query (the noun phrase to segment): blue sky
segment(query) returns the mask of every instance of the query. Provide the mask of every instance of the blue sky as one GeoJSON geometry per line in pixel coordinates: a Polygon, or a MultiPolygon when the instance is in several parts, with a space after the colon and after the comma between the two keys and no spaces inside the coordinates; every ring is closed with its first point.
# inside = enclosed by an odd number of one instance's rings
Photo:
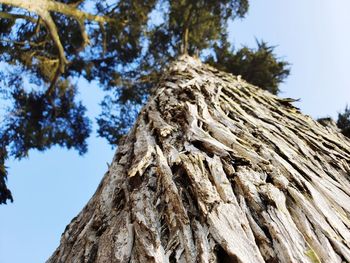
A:
{"type": "MultiPolygon", "coordinates": [[[[296,105],[300,107],[304,113],[316,118],[329,115],[335,117],[350,101],[350,80],[348,71],[350,59],[350,15],[349,17],[350,4],[348,0],[293,0],[288,1],[274,0],[252,0],[248,18],[229,24],[230,37],[238,49],[243,44],[255,47],[255,38],[264,40],[273,45],[277,45],[275,53],[292,63],[291,75],[281,87],[282,91],[281,96],[302,99],[296,105]]],[[[9,178],[8,183],[14,194],[15,202],[6,206],[0,206],[0,263],[29,263],[44,262],[59,244],[60,236],[67,224],[82,208],[92,195],[107,168],[107,163],[112,160],[114,152],[104,139],[98,138],[93,133],[89,140],[89,152],[81,157],[75,152],[56,147],[44,153],[32,151],[29,158],[19,162],[11,160],[8,164],[9,168],[9,178]]],[[[100,110],[98,103],[103,95],[96,85],[82,82],[81,96],[88,109],[89,116],[96,117],[100,110]]]]}

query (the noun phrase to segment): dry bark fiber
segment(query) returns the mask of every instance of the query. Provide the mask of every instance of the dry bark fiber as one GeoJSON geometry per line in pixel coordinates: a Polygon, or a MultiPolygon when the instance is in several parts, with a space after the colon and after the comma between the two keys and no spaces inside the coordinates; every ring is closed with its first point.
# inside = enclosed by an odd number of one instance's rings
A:
{"type": "Polygon", "coordinates": [[[237,262],[251,263],[266,262],[350,262],[350,142],[333,127],[324,127],[309,117],[302,114],[286,99],[282,99],[249,84],[237,77],[216,70],[191,57],[183,56],[170,66],[159,81],[154,93],[142,110],[135,125],[119,146],[113,162],[94,195],[79,215],[68,225],[61,238],[61,243],[47,263],[77,262],[237,262]]]}

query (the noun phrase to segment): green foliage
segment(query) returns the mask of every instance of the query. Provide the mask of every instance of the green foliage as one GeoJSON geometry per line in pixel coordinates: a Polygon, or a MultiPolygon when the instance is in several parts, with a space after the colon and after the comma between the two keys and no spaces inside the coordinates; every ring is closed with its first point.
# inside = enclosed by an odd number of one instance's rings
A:
{"type": "Polygon", "coordinates": [[[170,1],[169,6],[169,14],[162,26],[167,29],[167,32],[173,39],[174,46],[179,50],[188,45],[187,50],[183,51],[192,54],[211,47],[213,41],[219,40],[221,33],[226,31],[227,21],[229,18],[242,17],[245,15],[248,9],[248,0],[242,0],[229,1],[225,0],[218,1],[202,0],[196,1],[186,0],[179,1],[170,1]],[[186,35],[186,30],[188,30],[187,40],[185,39],[186,35]],[[184,43],[185,40],[189,43],[184,43]]]}
{"type": "Polygon", "coordinates": [[[62,146],[69,148],[76,148],[81,155],[87,151],[86,139],[90,132],[90,121],[84,116],[86,109],[81,103],[74,100],[76,93],[76,89],[71,86],[66,86],[65,83],[60,84],[65,86],[51,95],[33,91],[28,92],[23,89],[15,89],[11,94],[13,101],[13,106],[5,118],[3,126],[3,131],[0,135],[2,141],[8,140],[11,149],[10,154],[20,159],[27,156],[30,149],[45,150],[56,144],[62,146]]]}
{"type": "Polygon", "coordinates": [[[346,137],[350,138],[350,107],[346,106],[344,112],[338,114],[337,126],[346,137]]]}
{"type": "Polygon", "coordinates": [[[289,73],[286,62],[278,60],[273,52],[273,48],[264,43],[258,43],[258,50],[253,50],[246,47],[236,52],[231,51],[228,43],[226,28],[229,19],[242,18],[246,15],[249,5],[247,0],[182,0],[176,1],[164,0],[152,1],[129,0],[103,1],[93,0],[55,0],[59,3],[69,4],[69,10],[74,14],[68,15],[59,10],[54,10],[50,12],[60,40],[55,40],[53,32],[44,20],[36,14],[16,7],[0,5],[0,59],[10,65],[12,72],[0,67],[1,84],[0,93],[9,106],[3,114],[3,120],[0,126],[0,204],[13,199],[5,184],[7,176],[5,162],[9,155],[18,158],[26,157],[31,149],[45,150],[54,145],[77,149],[81,154],[87,151],[86,139],[90,132],[90,123],[85,114],[85,107],[75,99],[79,87],[75,87],[69,82],[77,77],[98,81],[101,87],[107,94],[101,104],[102,111],[97,120],[99,135],[107,139],[112,145],[116,145],[120,137],[125,134],[134,121],[141,106],[147,98],[162,71],[162,68],[182,53],[203,57],[209,52],[212,56],[206,61],[223,70],[242,75],[245,79],[274,93],[278,92],[278,85],[289,73]],[[85,12],[83,17],[75,15],[77,10],[85,12]],[[63,50],[63,55],[60,51],[60,44],[63,50]]]}
{"type": "Polygon", "coordinates": [[[80,103],[75,100],[77,89],[66,82],[57,83],[60,88],[49,94],[32,90],[28,91],[21,87],[14,87],[9,93],[7,97],[12,103],[1,125],[0,134],[0,204],[12,199],[11,193],[7,188],[5,182],[7,175],[5,167],[5,163],[8,153],[18,159],[28,156],[29,150],[34,149],[41,151],[48,149],[55,144],[69,149],[74,147],[81,155],[87,151],[87,145],[86,141],[91,131],[89,119],[85,115],[86,108],[80,103]]]}
{"type": "Polygon", "coordinates": [[[280,59],[278,59],[274,53],[274,47],[268,46],[266,42],[257,42],[257,49],[253,49],[246,47],[244,47],[235,52],[230,50],[230,46],[227,42],[223,42],[222,46],[214,45],[214,56],[210,56],[207,60],[208,63],[221,70],[237,75],[241,75],[244,80],[268,91],[274,94],[279,93],[279,84],[289,75],[290,71],[288,67],[289,63],[280,59]]]}
{"type": "Polygon", "coordinates": [[[0,204],[6,204],[8,199],[9,200],[12,202],[13,202],[13,198],[11,193],[9,189],[8,189],[6,185],[7,173],[5,165],[5,160],[7,159],[7,155],[6,146],[3,142],[0,142],[0,204]]]}

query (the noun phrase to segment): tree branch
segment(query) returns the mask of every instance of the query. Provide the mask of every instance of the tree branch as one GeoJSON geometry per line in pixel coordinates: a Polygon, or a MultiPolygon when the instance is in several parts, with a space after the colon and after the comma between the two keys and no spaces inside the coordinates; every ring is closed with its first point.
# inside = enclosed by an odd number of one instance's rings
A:
{"type": "Polygon", "coordinates": [[[58,49],[59,57],[60,61],[59,66],[60,72],[63,73],[64,72],[65,64],[69,63],[68,62],[65,56],[65,54],[63,46],[60,40],[56,25],[49,12],[45,12],[39,13],[40,18],[41,17],[45,24],[57,49],[58,49]]]}
{"type": "MultiPolygon", "coordinates": [[[[114,20],[108,17],[95,15],[80,10],[76,7],[83,1],[79,0],[77,3],[67,4],[51,0],[0,0],[0,4],[5,4],[25,9],[30,12],[37,14],[45,25],[58,51],[59,63],[57,70],[49,88],[48,91],[50,93],[60,75],[65,72],[65,67],[68,62],[66,58],[64,49],[60,39],[56,25],[50,13],[51,12],[61,13],[62,14],[77,20],[80,27],[83,40],[83,48],[90,43],[85,27],[84,22],[86,20],[97,22],[102,27],[104,23],[113,21],[114,20]]],[[[13,19],[23,18],[35,23],[39,22],[38,21],[29,16],[17,15],[12,15],[2,12],[0,14],[2,14],[5,18],[9,17],[13,19]]],[[[104,31],[103,26],[101,31],[104,31]]]]}
{"type": "Polygon", "coordinates": [[[63,3],[52,0],[25,0],[27,1],[19,0],[0,0],[0,3],[3,4],[19,7],[35,13],[39,13],[44,11],[61,13],[67,16],[72,17],[78,20],[88,20],[97,22],[101,22],[103,23],[112,21],[112,19],[108,17],[102,16],[94,15],[90,13],[82,11],[78,9],[73,5],[63,3]]]}
{"type": "Polygon", "coordinates": [[[77,20],[78,23],[80,28],[81,34],[83,41],[83,42],[81,46],[78,50],[78,52],[82,50],[87,46],[90,44],[90,40],[88,34],[87,34],[85,26],[84,21],[80,20],[77,20]]]}
{"type": "Polygon", "coordinates": [[[39,47],[45,45],[47,41],[42,41],[37,43],[29,41],[14,41],[10,39],[0,39],[0,42],[10,43],[15,45],[24,46],[29,45],[31,47],[39,47]]]}
{"type": "MultiPolygon", "coordinates": [[[[24,19],[34,23],[38,22],[36,21],[38,20],[30,16],[19,14],[13,14],[5,12],[0,12],[0,18],[14,20],[20,19],[24,19]]],[[[0,2],[1,4],[1,0],[0,2]]]]}
{"type": "Polygon", "coordinates": [[[181,50],[181,54],[188,54],[188,46],[189,30],[190,22],[192,15],[193,11],[193,7],[191,3],[188,8],[189,9],[187,18],[185,20],[182,33],[182,39],[181,50]]]}
{"type": "Polygon", "coordinates": [[[110,22],[114,19],[104,16],[100,16],[91,14],[80,10],[76,8],[72,8],[72,6],[67,4],[50,0],[46,0],[48,3],[48,11],[51,11],[61,13],[68,16],[73,17],[79,20],[88,20],[97,22],[102,23],[110,22]]]}

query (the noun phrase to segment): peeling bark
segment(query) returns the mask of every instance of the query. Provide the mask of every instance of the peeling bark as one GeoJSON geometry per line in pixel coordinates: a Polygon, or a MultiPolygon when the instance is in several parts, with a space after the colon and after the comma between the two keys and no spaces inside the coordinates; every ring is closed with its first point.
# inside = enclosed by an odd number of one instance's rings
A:
{"type": "Polygon", "coordinates": [[[333,129],[328,129],[300,112],[287,101],[259,89],[231,75],[218,71],[187,56],[183,56],[169,68],[160,81],[155,93],[141,112],[135,125],[126,138],[121,142],[112,164],[93,197],[82,211],[66,228],[59,247],[47,262],[51,263],[66,262],[242,262],[246,263],[269,262],[350,262],[350,141],[333,129]]]}

